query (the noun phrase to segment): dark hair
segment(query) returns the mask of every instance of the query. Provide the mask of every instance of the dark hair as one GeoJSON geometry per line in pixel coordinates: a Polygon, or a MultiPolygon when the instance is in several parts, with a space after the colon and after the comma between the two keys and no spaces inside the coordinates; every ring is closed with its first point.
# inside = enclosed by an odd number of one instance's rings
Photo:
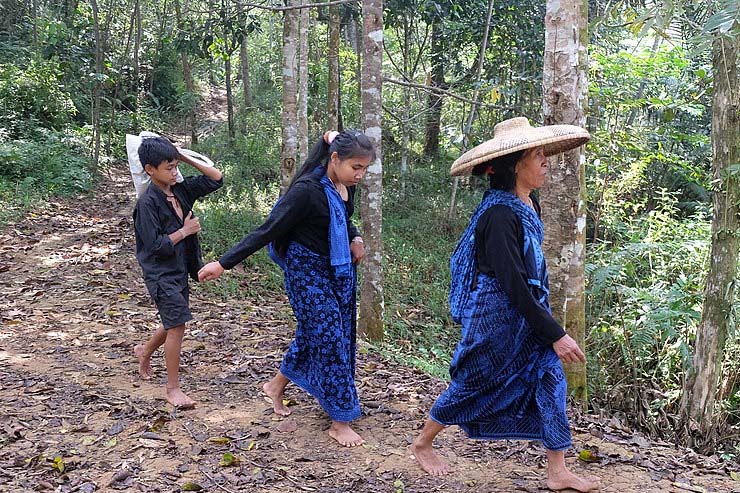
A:
{"type": "Polygon", "coordinates": [[[167,138],[161,137],[148,137],[143,139],[139,147],[138,151],[139,159],[143,168],[148,164],[156,168],[164,161],[171,161],[178,158],[179,153],[177,149],[167,138]]]}
{"type": "Polygon", "coordinates": [[[331,144],[327,144],[322,136],[313,147],[309,155],[301,167],[294,176],[289,188],[302,177],[312,172],[318,167],[322,167],[326,168],[330,157],[333,152],[337,152],[338,156],[340,160],[357,157],[370,157],[371,161],[374,161],[376,157],[376,152],[369,139],[364,133],[356,130],[344,130],[335,137],[331,144]]]}
{"type": "Polygon", "coordinates": [[[524,154],[525,150],[522,150],[495,158],[475,166],[472,171],[472,175],[484,175],[490,167],[492,172],[489,176],[490,188],[507,191],[511,191],[515,189],[516,180],[515,167],[524,154]]]}

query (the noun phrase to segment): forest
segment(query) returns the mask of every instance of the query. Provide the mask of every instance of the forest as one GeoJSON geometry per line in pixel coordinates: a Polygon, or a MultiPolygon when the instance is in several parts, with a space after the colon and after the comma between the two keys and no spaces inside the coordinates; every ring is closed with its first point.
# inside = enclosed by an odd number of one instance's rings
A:
{"type": "MultiPolygon", "coordinates": [[[[385,391],[367,383],[364,392],[381,415],[385,396],[415,395],[413,418],[420,420],[445,380],[460,330],[449,315],[450,255],[488,184],[480,177],[451,178],[449,165],[467,150],[491,137],[496,122],[523,115],[536,125],[566,123],[586,127],[592,138],[585,147],[550,158],[556,178],[540,190],[554,313],[586,351],[586,365],[566,365],[571,410],[593,428],[624,432],[715,460],[708,468],[728,481],[684,491],[740,491],[740,334],[735,330],[740,306],[740,5],[734,0],[546,0],[325,0],[246,1],[240,0],[1,0],[0,5],[0,232],[0,373],[5,389],[0,444],[16,452],[16,459],[0,460],[0,479],[12,490],[97,491],[92,483],[123,489],[135,483],[143,459],[104,459],[90,467],[95,445],[109,455],[136,421],[152,434],[175,424],[160,403],[132,403],[126,394],[142,391],[122,368],[116,401],[75,408],[66,396],[93,391],[78,359],[79,382],[64,376],[73,353],[82,347],[97,369],[130,365],[120,349],[155,323],[133,252],[132,210],[136,200],[126,160],[125,135],[151,130],[210,157],[224,173],[224,188],[197,206],[205,261],[214,260],[263,221],[313,145],[329,129],[365,130],[379,155],[359,188],[354,223],[363,233],[368,254],[359,271],[358,304],[363,379],[383,375],[385,391]],[[108,478],[70,483],[70,476],[89,467],[111,472],[108,478]],[[52,404],[43,423],[31,428],[27,410],[52,404]],[[55,446],[40,446],[44,430],[55,428],[55,446]],[[21,462],[22,440],[39,439],[21,462]],[[87,417],[100,415],[104,432],[87,425],[87,417]],[[77,433],[85,446],[63,442],[77,433]],[[45,241],[62,242],[56,252],[45,241]]],[[[292,323],[279,269],[262,250],[220,280],[193,288],[203,308],[183,360],[201,359],[220,380],[214,391],[231,403],[233,388],[263,375],[254,365],[274,363],[292,323]]],[[[182,436],[223,461],[241,454],[242,480],[218,467],[161,465],[174,475],[138,483],[141,491],[179,491],[183,484],[211,484],[207,491],[242,491],[248,483],[268,490],[333,491],[432,491],[428,483],[379,467],[368,484],[343,471],[335,484],[323,477],[290,473],[312,462],[304,448],[302,461],[286,469],[243,457],[260,448],[270,425],[258,412],[244,430],[177,428],[182,436]]],[[[159,444],[144,436],[137,449],[153,458],[159,444]]],[[[497,490],[476,476],[481,491],[514,491],[519,480],[497,490]]],[[[483,454],[481,445],[466,445],[459,456],[483,454]]],[[[94,399],[103,399],[109,384],[98,384],[94,399]]]]}

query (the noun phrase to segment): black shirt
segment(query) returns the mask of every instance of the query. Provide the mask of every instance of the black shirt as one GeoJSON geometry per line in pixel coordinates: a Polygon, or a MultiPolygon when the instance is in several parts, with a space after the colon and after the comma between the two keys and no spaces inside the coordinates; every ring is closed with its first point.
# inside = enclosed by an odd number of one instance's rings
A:
{"type": "MultiPolygon", "coordinates": [[[[262,225],[246,236],[219,259],[219,263],[226,269],[230,269],[258,250],[276,239],[284,239],[297,242],[316,253],[325,256],[329,256],[329,243],[328,239],[330,218],[328,202],[324,188],[320,182],[321,176],[310,172],[293,184],[273,209],[267,219],[262,225]]],[[[355,186],[348,187],[348,200],[344,202],[350,217],[354,210],[354,202],[355,186]]],[[[349,219],[347,223],[349,241],[360,234],[349,219]]]]}
{"type": "MultiPolygon", "coordinates": [[[[504,205],[494,205],[481,216],[476,226],[476,245],[478,270],[496,278],[514,306],[522,314],[534,331],[539,343],[549,345],[564,336],[566,332],[552,316],[533,296],[527,283],[528,277],[523,258],[524,244],[523,227],[519,218],[512,209],[504,205]]],[[[535,210],[540,214],[539,205],[534,199],[535,210]]]]}
{"type": "MultiPolygon", "coordinates": [[[[168,235],[183,227],[183,222],[168,201],[164,192],[155,185],[150,185],[138,200],[133,213],[136,243],[136,255],[143,272],[145,283],[151,295],[156,296],[158,290],[170,295],[187,287],[187,274],[197,280],[197,271],[202,267],[201,251],[197,235],[190,235],[174,246],[168,235]]],[[[180,203],[184,218],[191,212],[194,201],[222,187],[223,179],[216,181],[202,175],[186,177],[183,182],[172,186],[172,192],[180,203]]]]}

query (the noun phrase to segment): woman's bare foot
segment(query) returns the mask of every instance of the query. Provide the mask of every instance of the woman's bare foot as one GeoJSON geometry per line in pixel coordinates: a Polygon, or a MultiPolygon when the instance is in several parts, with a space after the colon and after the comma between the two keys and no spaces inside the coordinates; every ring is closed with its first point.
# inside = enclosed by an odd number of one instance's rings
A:
{"type": "Polygon", "coordinates": [[[333,421],[328,433],[330,437],[334,438],[337,442],[346,447],[353,447],[361,445],[365,443],[365,440],[351,428],[347,422],[333,421]]]}
{"type": "Polygon", "coordinates": [[[182,392],[179,387],[169,388],[169,386],[166,390],[166,398],[169,403],[178,409],[191,409],[195,407],[196,403],[192,399],[182,392]]]}
{"type": "Polygon", "coordinates": [[[139,373],[141,378],[145,380],[151,379],[153,372],[151,365],[151,355],[146,353],[146,349],[145,345],[141,344],[134,347],[134,352],[139,362],[139,373]]]}
{"type": "Polygon", "coordinates": [[[433,476],[441,476],[446,475],[452,472],[452,468],[433,451],[431,444],[427,446],[419,443],[419,438],[416,438],[410,447],[414,456],[424,471],[433,476]]]}
{"type": "Polygon", "coordinates": [[[281,386],[275,383],[274,379],[269,382],[265,383],[262,388],[267,397],[272,401],[274,412],[281,416],[288,416],[291,414],[291,410],[283,403],[283,394],[284,386],[281,386]]]}
{"type": "Polygon", "coordinates": [[[552,472],[548,472],[547,487],[551,490],[556,491],[570,489],[585,493],[599,491],[601,484],[599,479],[585,479],[578,476],[566,469],[566,470],[556,473],[552,472]]]}

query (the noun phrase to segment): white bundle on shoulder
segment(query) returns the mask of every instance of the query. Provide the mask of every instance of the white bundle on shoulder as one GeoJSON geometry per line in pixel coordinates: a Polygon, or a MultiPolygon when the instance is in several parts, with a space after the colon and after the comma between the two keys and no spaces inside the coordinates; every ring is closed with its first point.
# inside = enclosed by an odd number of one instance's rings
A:
{"type": "MultiPolygon", "coordinates": [[[[137,197],[141,196],[147,188],[152,180],[140,161],[138,151],[143,139],[159,137],[156,133],[146,131],[142,131],[139,135],[126,134],[126,147],[129,166],[137,197]]],[[[198,160],[204,166],[209,167],[213,167],[214,163],[207,157],[190,149],[178,149],[181,154],[198,160]]],[[[176,181],[180,183],[185,180],[179,170],[178,171],[176,181]]]]}

